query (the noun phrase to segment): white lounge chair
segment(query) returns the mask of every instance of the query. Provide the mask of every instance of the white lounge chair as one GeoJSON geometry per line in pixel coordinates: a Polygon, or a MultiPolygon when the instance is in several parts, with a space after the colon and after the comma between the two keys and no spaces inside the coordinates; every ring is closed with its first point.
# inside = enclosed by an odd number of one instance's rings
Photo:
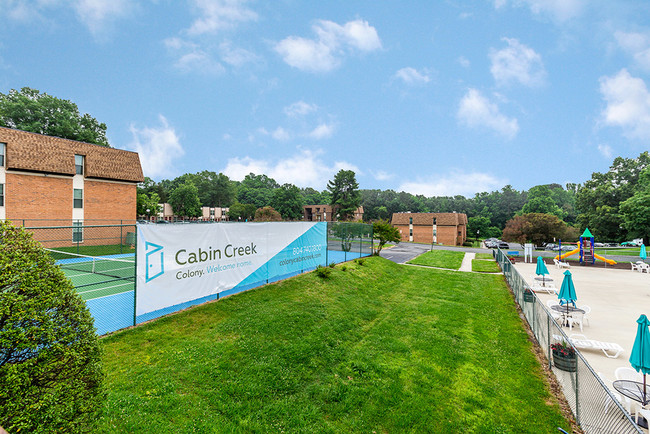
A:
{"type": "Polygon", "coordinates": [[[644,273],[650,273],[650,265],[645,263],[640,263],[639,265],[638,263],[638,268],[639,272],[644,273]]]}
{"type": "Polygon", "coordinates": [[[617,358],[624,350],[619,344],[593,340],[589,339],[585,336],[581,334],[570,334],[569,339],[576,348],[583,349],[587,349],[602,350],[605,355],[609,358],[617,358]]]}
{"type": "Polygon", "coordinates": [[[631,270],[634,271],[639,271],[639,264],[637,263],[630,262],[631,266],[631,270]]]}
{"type": "Polygon", "coordinates": [[[570,264],[567,262],[562,261],[554,258],[553,260],[556,267],[561,269],[564,268],[570,268],[570,264]]]}

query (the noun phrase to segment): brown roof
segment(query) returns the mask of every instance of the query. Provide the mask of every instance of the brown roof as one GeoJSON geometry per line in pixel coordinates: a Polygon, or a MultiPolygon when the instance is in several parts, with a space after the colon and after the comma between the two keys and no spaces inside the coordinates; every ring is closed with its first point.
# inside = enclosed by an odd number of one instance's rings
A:
{"type": "Polygon", "coordinates": [[[138,154],[134,152],[33,133],[8,128],[0,127],[0,142],[6,143],[6,169],[33,171],[74,176],[75,172],[75,154],[85,156],[85,177],[90,178],[97,178],[136,182],[142,182],[144,178],[138,154]]]}
{"type": "Polygon", "coordinates": [[[432,226],[434,216],[436,219],[436,224],[440,226],[455,226],[467,224],[467,218],[466,214],[458,213],[393,213],[391,223],[395,225],[408,225],[411,217],[413,220],[413,225],[419,225],[432,226]]]}

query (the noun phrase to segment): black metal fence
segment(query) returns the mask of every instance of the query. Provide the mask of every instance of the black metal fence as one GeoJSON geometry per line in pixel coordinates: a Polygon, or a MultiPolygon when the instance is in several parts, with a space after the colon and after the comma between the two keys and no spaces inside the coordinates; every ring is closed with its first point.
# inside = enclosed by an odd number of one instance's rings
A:
{"type": "Polygon", "coordinates": [[[586,433],[643,433],[631,416],[588,363],[578,349],[573,346],[562,328],[555,320],[545,305],[539,300],[525,280],[513,266],[505,252],[497,248],[494,254],[530,327],[546,357],[550,368],[560,384],[577,422],[586,433]],[[566,358],[550,347],[553,343],[566,344],[575,351],[575,357],[566,358]]]}

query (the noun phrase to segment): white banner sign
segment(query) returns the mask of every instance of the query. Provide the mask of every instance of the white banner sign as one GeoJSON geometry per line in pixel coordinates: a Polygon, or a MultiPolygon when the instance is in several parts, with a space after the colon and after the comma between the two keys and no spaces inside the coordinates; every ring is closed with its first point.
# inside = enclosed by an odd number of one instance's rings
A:
{"type": "Polygon", "coordinates": [[[327,223],[302,222],[274,223],[138,225],[136,315],[142,315],[185,303],[241,286],[245,286],[326,264],[327,235],[327,223]]]}

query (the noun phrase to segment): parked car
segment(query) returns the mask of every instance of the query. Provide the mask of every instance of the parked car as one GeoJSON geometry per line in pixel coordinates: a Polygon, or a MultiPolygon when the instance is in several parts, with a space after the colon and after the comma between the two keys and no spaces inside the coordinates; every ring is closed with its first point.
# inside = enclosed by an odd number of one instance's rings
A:
{"type": "Polygon", "coordinates": [[[547,243],[545,246],[545,250],[557,250],[558,246],[556,244],[552,243],[547,243]]]}
{"type": "Polygon", "coordinates": [[[490,240],[485,240],[484,243],[486,248],[496,248],[498,244],[497,243],[496,241],[490,240]]]}
{"type": "Polygon", "coordinates": [[[498,247],[501,249],[508,249],[510,247],[508,242],[503,241],[499,241],[498,243],[498,247]]]}
{"type": "Polygon", "coordinates": [[[628,247],[640,247],[640,245],[634,241],[625,241],[627,242],[623,242],[619,245],[623,246],[628,247]]]}

